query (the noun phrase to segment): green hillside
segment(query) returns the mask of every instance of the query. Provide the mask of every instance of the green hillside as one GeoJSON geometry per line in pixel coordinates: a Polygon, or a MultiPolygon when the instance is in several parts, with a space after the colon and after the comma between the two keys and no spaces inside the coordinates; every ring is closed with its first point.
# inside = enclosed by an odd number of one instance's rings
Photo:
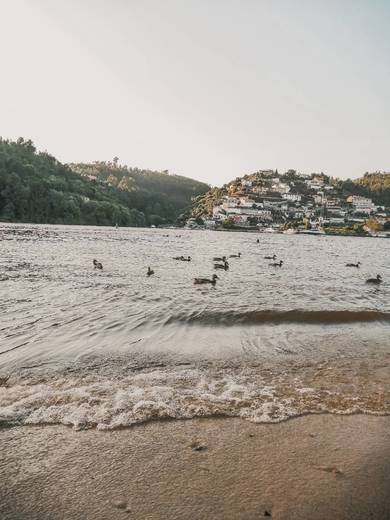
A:
{"type": "Polygon", "coordinates": [[[207,192],[210,187],[204,183],[178,175],[170,175],[167,171],[159,172],[118,165],[115,158],[113,162],[101,162],[72,164],[68,164],[72,170],[80,174],[83,178],[87,178],[94,182],[107,184],[120,190],[123,203],[144,213],[151,224],[158,224],[164,221],[173,222],[181,213],[190,211],[192,200],[196,197],[207,192]]]}
{"type": "Polygon", "coordinates": [[[383,206],[390,207],[390,173],[378,173],[380,172],[370,173],[366,172],[363,177],[358,179],[345,181],[342,184],[344,192],[350,191],[353,194],[362,195],[362,196],[371,198],[375,203],[383,206]]]}
{"type": "Polygon", "coordinates": [[[62,164],[47,152],[38,152],[32,141],[19,138],[16,142],[0,139],[0,221],[64,224],[110,225],[135,226],[174,222],[181,213],[188,210],[191,204],[191,198],[207,191],[208,185],[183,177],[171,176],[166,173],[148,172],[128,169],[109,163],[95,163],[91,165],[74,165],[75,171],[68,165],[62,164]],[[96,179],[90,179],[85,175],[97,171],[96,179]],[[124,172],[135,172],[129,176],[124,172]]]}

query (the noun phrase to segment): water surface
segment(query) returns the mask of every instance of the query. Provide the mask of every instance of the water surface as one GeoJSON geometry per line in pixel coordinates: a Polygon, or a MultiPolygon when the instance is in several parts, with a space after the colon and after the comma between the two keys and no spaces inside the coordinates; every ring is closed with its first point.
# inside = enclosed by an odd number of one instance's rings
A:
{"type": "Polygon", "coordinates": [[[213,415],[240,416],[256,422],[278,421],[301,413],[389,413],[390,317],[390,240],[368,238],[282,235],[176,230],[17,225],[0,224],[0,420],[3,425],[19,424],[62,423],[82,427],[114,428],[156,418],[184,418],[213,415]],[[230,270],[220,272],[216,286],[194,286],[195,276],[209,277],[214,273],[212,257],[240,253],[243,257],[230,259],[230,270]],[[285,262],[282,268],[271,267],[264,256],[275,254],[285,262]],[[366,285],[365,279],[380,273],[385,281],[381,286],[366,285]],[[190,263],[173,261],[174,256],[191,255],[190,263]],[[347,262],[363,262],[360,269],[344,267],[347,262]],[[103,271],[93,269],[93,258],[103,263],[103,271]],[[152,277],[145,276],[148,265],[156,271],[152,277]]]}

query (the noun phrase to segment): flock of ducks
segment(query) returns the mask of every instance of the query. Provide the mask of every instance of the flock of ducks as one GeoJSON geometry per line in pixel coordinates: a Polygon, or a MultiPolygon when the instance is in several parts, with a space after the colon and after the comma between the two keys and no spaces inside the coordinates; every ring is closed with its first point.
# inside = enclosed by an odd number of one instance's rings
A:
{"type": "MultiPolygon", "coordinates": [[[[237,259],[241,258],[241,253],[239,252],[236,254],[232,254],[228,256],[213,257],[214,270],[223,270],[227,271],[229,268],[228,258],[233,258],[237,259]]],[[[214,273],[211,278],[195,278],[193,283],[197,285],[202,284],[209,284],[215,287],[216,281],[220,278],[214,273]]],[[[269,266],[281,268],[284,262],[283,260],[275,261],[278,255],[274,254],[273,255],[264,256],[264,259],[273,260],[274,262],[270,263],[269,266]]],[[[374,284],[379,284],[383,282],[381,275],[378,274],[375,278],[368,278],[365,283],[374,284]]],[[[191,256],[182,256],[173,257],[173,260],[178,261],[191,262],[191,256]]],[[[93,258],[93,263],[94,269],[102,270],[104,265],[100,262],[93,258]]],[[[361,262],[359,261],[356,263],[347,263],[345,267],[351,267],[360,268],[361,262]]],[[[146,273],[148,277],[154,274],[154,270],[149,266],[146,273]]],[[[257,239],[257,243],[259,243],[259,239],[257,239]]]]}

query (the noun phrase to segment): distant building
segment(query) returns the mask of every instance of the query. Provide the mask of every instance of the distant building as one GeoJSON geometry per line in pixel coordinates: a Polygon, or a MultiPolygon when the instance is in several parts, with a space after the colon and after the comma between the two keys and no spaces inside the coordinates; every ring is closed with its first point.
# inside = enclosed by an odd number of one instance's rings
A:
{"type": "Polygon", "coordinates": [[[302,196],[301,194],[291,193],[285,193],[281,196],[285,199],[292,202],[299,202],[302,200],[302,196]]]}
{"type": "Polygon", "coordinates": [[[290,190],[290,188],[288,184],[280,182],[280,180],[278,179],[276,179],[271,188],[272,190],[281,194],[287,194],[290,190]]]}
{"type": "Polygon", "coordinates": [[[319,180],[309,179],[305,181],[308,187],[313,190],[319,190],[323,188],[324,182],[323,180],[319,180]]]}
{"type": "Polygon", "coordinates": [[[220,206],[214,206],[213,211],[213,219],[214,217],[215,221],[222,222],[226,220],[227,218],[227,214],[225,210],[220,206]]]}
{"type": "Polygon", "coordinates": [[[353,208],[355,212],[360,213],[365,213],[369,214],[377,209],[377,206],[373,203],[371,199],[365,197],[353,195],[350,195],[346,200],[348,204],[350,204],[353,208]]]}

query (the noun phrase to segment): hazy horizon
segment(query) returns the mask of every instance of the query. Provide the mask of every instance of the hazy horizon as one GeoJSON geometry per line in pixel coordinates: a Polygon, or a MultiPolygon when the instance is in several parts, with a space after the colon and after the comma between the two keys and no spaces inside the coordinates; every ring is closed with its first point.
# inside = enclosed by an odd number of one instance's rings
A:
{"type": "Polygon", "coordinates": [[[111,159],[115,156],[128,166],[170,172],[218,185],[260,169],[297,170],[303,173],[322,172],[332,176],[357,178],[367,171],[390,170],[389,144],[390,140],[390,37],[387,27],[390,16],[390,3],[380,0],[372,1],[260,1],[216,0],[212,3],[204,0],[131,1],[73,0],[64,3],[57,0],[16,0],[11,3],[0,0],[3,25],[0,40],[3,50],[3,77],[0,85],[1,135],[5,138],[30,137],[39,149],[45,149],[63,162],[86,162],[111,159]]]}

